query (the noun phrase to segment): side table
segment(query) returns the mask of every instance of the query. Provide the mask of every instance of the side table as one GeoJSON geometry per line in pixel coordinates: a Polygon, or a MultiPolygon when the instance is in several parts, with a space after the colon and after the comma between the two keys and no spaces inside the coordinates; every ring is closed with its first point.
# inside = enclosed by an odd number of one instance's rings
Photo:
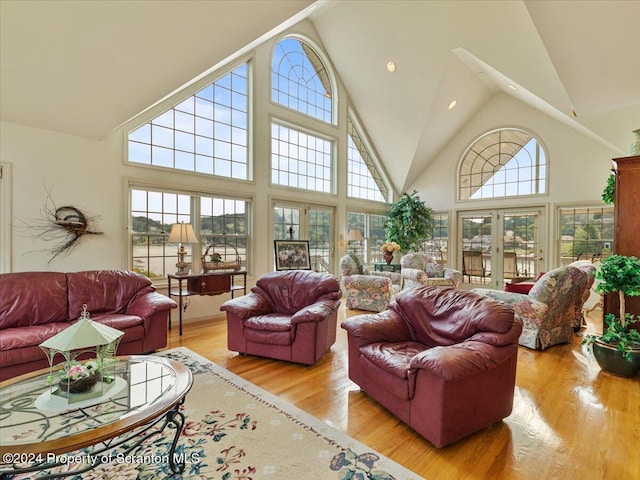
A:
{"type": "Polygon", "coordinates": [[[401,273],[401,264],[399,263],[395,263],[387,264],[386,262],[382,262],[380,263],[374,263],[374,270],[377,271],[385,271],[401,273]]]}
{"type": "MultiPolygon", "coordinates": [[[[244,295],[246,295],[246,282],[247,272],[238,270],[223,270],[205,273],[182,275],[168,274],[168,293],[169,297],[175,296],[179,298],[179,333],[182,337],[183,297],[187,296],[218,295],[230,292],[233,299],[236,291],[242,290],[244,295]],[[177,280],[178,286],[177,290],[172,290],[172,280],[177,280]],[[242,277],[242,285],[236,284],[236,277],[242,277]],[[182,286],[186,279],[186,289],[182,286]]],[[[169,329],[171,329],[171,319],[169,316],[169,329]]]]}

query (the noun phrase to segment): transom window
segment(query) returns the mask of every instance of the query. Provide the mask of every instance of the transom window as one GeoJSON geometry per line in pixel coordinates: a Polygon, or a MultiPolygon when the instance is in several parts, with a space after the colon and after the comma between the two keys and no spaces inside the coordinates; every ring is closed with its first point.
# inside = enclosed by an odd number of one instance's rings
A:
{"type": "Polygon", "coordinates": [[[326,67],[316,51],[306,43],[296,38],[288,37],[279,42],[274,49],[272,63],[272,98],[274,102],[309,116],[328,123],[333,123],[333,99],[331,82],[326,67]]]}
{"type": "Polygon", "coordinates": [[[248,65],[245,63],[144,125],[129,133],[128,140],[128,158],[130,162],[239,179],[249,179],[248,158],[249,113],[248,88],[248,65]]]}
{"type": "Polygon", "coordinates": [[[458,182],[458,199],[463,200],[472,200],[516,196],[524,196],[544,194],[546,190],[546,156],[544,150],[532,134],[519,129],[502,129],[485,134],[468,148],[461,161],[458,182]]]}
{"type": "Polygon", "coordinates": [[[329,193],[333,192],[332,181],[332,142],[313,134],[274,122],[272,126],[271,149],[271,161],[272,183],[274,184],[315,191],[329,193]]]}
{"type": "Polygon", "coordinates": [[[355,124],[349,115],[347,119],[348,161],[348,187],[347,195],[350,197],[384,202],[388,194],[388,190],[376,165],[355,124]]]}

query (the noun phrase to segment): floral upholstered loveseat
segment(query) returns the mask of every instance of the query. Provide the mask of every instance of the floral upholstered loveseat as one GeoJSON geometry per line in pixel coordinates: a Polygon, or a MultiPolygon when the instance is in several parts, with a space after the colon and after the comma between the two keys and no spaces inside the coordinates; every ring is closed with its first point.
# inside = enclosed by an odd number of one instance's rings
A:
{"type": "Polygon", "coordinates": [[[420,285],[443,286],[452,286],[457,288],[462,280],[462,273],[456,270],[444,267],[436,262],[433,258],[428,255],[420,253],[410,253],[402,256],[400,262],[404,288],[408,288],[420,285]]]}
{"type": "Polygon", "coordinates": [[[352,309],[379,312],[385,310],[390,302],[400,290],[402,286],[402,278],[400,274],[395,272],[369,272],[361,263],[358,257],[350,253],[343,256],[340,261],[340,266],[343,284],[346,291],[346,307],[352,309]]]}
{"type": "Polygon", "coordinates": [[[537,281],[528,294],[524,294],[485,289],[473,289],[472,292],[488,296],[506,303],[512,306],[516,315],[523,321],[523,329],[519,339],[519,344],[529,348],[543,350],[553,345],[564,343],[569,343],[573,340],[575,319],[581,318],[581,312],[584,301],[584,294],[589,282],[589,274],[583,269],[572,266],[562,266],[548,272],[537,281]]]}

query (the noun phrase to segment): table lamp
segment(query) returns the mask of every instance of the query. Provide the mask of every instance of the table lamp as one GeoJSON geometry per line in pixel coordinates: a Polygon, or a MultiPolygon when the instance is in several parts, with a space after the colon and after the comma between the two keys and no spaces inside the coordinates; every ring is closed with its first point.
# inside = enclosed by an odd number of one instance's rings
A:
{"type": "Polygon", "coordinates": [[[199,243],[191,224],[185,224],[184,221],[173,225],[167,242],[174,243],[179,243],[179,248],[177,253],[178,257],[178,261],[176,264],[177,270],[176,275],[188,275],[188,269],[191,264],[184,261],[186,253],[187,253],[184,247],[184,243],[199,243]]]}
{"type": "MultiPolygon", "coordinates": [[[[348,243],[355,242],[360,242],[364,239],[363,238],[361,231],[357,229],[353,229],[348,232],[347,239],[348,243]]],[[[356,251],[356,247],[354,244],[353,248],[353,252],[355,255],[356,251]]]]}

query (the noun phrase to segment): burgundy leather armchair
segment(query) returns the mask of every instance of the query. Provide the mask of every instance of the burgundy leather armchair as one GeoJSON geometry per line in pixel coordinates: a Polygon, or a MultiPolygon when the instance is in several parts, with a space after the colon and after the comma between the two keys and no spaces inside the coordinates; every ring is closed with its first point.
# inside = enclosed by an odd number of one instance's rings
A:
{"type": "Polygon", "coordinates": [[[503,419],[512,412],[517,359],[518,339],[523,326],[510,306],[486,297],[450,287],[421,286],[401,291],[387,310],[378,314],[367,314],[351,317],[341,324],[348,334],[349,376],[360,388],[437,447],[447,445],[503,419]]]}
{"type": "Polygon", "coordinates": [[[233,351],[309,365],[315,364],[330,348],[336,340],[337,314],[342,293],[338,279],[334,275],[301,270],[268,272],[259,278],[249,294],[226,302],[219,309],[226,312],[228,331],[228,348],[233,351]]]}

